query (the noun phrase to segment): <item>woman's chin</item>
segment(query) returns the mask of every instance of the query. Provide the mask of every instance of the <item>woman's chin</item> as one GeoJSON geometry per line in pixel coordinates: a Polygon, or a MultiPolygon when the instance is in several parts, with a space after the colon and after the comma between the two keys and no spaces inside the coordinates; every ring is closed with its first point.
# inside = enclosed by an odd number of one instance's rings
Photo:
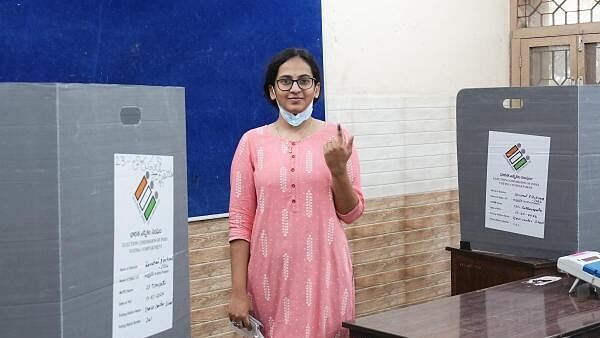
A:
{"type": "Polygon", "coordinates": [[[288,112],[294,115],[296,115],[300,113],[306,109],[306,107],[302,106],[294,105],[292,106],[284,107],[288,112]]]}

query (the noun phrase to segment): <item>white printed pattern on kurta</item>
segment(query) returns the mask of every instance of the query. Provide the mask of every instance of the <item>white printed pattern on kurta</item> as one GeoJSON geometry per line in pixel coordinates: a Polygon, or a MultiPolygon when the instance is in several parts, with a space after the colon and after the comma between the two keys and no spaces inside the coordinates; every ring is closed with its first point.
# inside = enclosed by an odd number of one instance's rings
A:
{"type": "Polygon", "coordinates": [[[287,237],[289,229],[289,213],[287,209],[282,209],[281,217],[282,233],[283,237],[287,237]]]}
{"type": "Polygon", "coordinates": [[[306,153],[306,166],[305,166],[307,174],[308,173],[312,173],[313,165],[313,160],[312,151],[308,150],[306,153]]]}
{"type": "Polygon", "coordinates": [[[343,294],[341,306],[341,311],[340,313],[343,318],[346,314],[347,307],[348,303],[349,297],[348,289],[345,289],[343,294]]]}
{"type": "Polygon", "coordinates": [[[245,138],[244,140],[242,140],[239,146],[239,154],[240,156],[244,155],[244,153],[247,147],[247,142],[245,138]]]}
{"type": "Polygon", "coordinates": [[[258,170],[262,170],[264,165],[264,149],[261,147],[259,147],[257,151],[257,164],[258,170]]]}
{"type": "Polygon", "coordinates": [[[236,171],[235,180],[235,194],[237,198],[240,198],[242,193],[242,174],[240,171],[236,171]]]}
{"type": "Polygon", "coordinates": [[[284,154],[288,152],[288,146],[287,142],[283,142],[282,140],[281,145],[281,152],[284,154]]]}
{"type": "Polygon", "coordinates": [[[234,217],[234,225],[235,223],[237,228],[238,226],[238,228],[242,226],[242,215],[240,214],[236,214],[234,217]]]}
{"type": "Polygon", "coordinates": [[[322,325],[322,329],[325,330],[327,326],[328,317],[329,313],[329,309],[328,305],[326,305],[323,310],[323,316],[322,325]]]}
{"type": "Polygon", "coordinates": [[[265,273],[263,281],[263,287],[264,297],[267,302],[270,301],[271,294],[270,293],[270,287],[268,277],[265,273]]]}
{"type": "Polygon", "coordinates": [[[327,237],[328,245],[330,245],[333,243],[335,226],[335,221],[333,217],[331,217],[330,219],[329,217],[327,228],[327,237]]]}
{"type": "Polygon", "coordinates": [[[282,269],[283,275],[284,280],[287,281],[289,277],[289,273],[290,259],[289,255],[286,253],[284,253],[283,256],[283,265],[282,269]]]}
{"type": "Polygon", "coordinates": [[[258,204],[258,208],[261,215],[264,213],[265,203],[265,192],[263,187],[262,186],[259,193],[258,204]]]}
{"type": "Polygon", "coordinates": [[[313,241],[312,234],[309,234],[309,235],[306,240],[306,259],[308,262],[312,262],[313,258],[313,241]]]}
{"type": "Polygon", "coordinates": [[[313,214],[313,195],[311,191],[310,190],[306,192],[305,199],[305,208],[306,216],[309,218],[311,218],[313,214]]]}
{"type": "Polygon", "coordinates": [[[269,317],[269,322],[268,320],[269,326],[269,336],[271,336],[272,337],[274,333],[275,323],[272,317],[269,317]]]}
{"type": "Polygon", "coordinates": [[[291,314],[290,305],[290,301],[288,297],[284,297],[283,300],[283,306],[284,322],[286,325],[289,324],[291,314]]]}
{"type": "Polygon", "coordinates": [[[310,279],[309,278],[306,282],[305,289],[305,302],[307,306],[310,306],[312,303],[312,283],[310,279]]]}
{"type": "Polygon", "coordinates": [[[268,253],[268,239],[265,230],[263,230],[260,236],[261,250],[263,257],[267,257],[268,253]]]}
{"type": "Polygon", "coordinates": [[[285,167],[281,167],[280,170],[280,187],[282,192],[286,192],[287,190],[287,170],[285,167]]]}

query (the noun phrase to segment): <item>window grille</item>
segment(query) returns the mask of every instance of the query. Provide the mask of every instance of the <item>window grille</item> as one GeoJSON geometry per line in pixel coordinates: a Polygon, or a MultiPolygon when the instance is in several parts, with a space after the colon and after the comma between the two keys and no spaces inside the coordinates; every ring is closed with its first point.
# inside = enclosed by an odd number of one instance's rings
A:
{"type": "Polygon", "coordinates": [[[600,22],[600,0],[518,0],[517,11],[517,28],[552,26],[596,22],[600,22]]]}

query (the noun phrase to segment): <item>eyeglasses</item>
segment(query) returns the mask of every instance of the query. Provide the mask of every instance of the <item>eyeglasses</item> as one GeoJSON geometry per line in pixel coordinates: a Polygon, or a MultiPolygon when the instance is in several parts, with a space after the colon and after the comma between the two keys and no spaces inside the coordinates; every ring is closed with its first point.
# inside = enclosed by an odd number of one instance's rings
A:
{"type": "Polygon", "coordinates": [[[276,81],[277,85],[278,88],[283,91],[290,91],[293,86],[294,82],[297,83],[299,88],[303,90],[309,89],[313,87],[313,86],[316,81],[316,79],[308,77],[305,77],[294,80],[290,78],[283,78],[276,81]]]}

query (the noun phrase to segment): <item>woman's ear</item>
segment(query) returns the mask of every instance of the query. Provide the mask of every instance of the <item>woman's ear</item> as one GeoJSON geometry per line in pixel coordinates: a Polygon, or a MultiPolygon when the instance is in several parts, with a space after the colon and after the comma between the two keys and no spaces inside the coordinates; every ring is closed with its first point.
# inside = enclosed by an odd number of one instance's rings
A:
{"type": "Polygon", "coordinates": [[[271,100],[275,100],[276,98],[275,91],[273,86],[269,86],[270,91],[269,92],[269,93],[271,100]]]}
{"type": "Polygon", "coordinates": [[[315,93],[314,98],[317,99],[318,99],[318,98],[320,94],[320,83],[317,83],[315,86],[315,93]]]}

